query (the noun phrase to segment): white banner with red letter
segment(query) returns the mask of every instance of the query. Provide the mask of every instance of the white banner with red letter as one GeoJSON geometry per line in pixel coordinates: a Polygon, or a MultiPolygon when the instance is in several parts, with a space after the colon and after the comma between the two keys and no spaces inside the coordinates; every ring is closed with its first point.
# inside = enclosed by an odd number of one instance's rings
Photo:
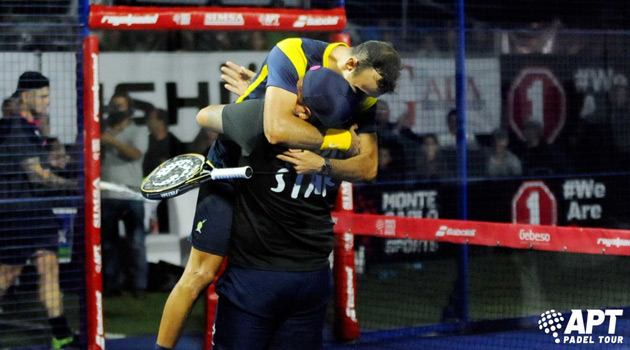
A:
{"type": "MultiPolygon", "coordinates": [[[[405,118],[405,124],[414,132],[418,134],[437,133],[448,133],[446,118],[448,111],[454,108],[456,95],[455,86],[455,59],[448,59],[412,58],[414,59],[403,59],[403,71],[395,93],[382,96],[381,99],[388,103],[390,110],[390,122],[395,123],[401,118],[405,118]]],[[[481,59],[468,59],[466,63],[466,75],[467,133],[488,134],[500,126],[501,108],[501,95],[500,62],[495,58],[485,58],[481,59]]]]}

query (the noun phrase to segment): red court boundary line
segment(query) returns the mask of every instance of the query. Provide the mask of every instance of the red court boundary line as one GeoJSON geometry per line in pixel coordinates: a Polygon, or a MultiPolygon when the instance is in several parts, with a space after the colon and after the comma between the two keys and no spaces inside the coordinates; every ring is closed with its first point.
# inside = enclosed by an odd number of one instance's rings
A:
{"type": "Polygon", "coordinates": [[[336,234],[351,233],[358,235],[364,235],[387,238],[403,238],[478,245],[507,247],[521,249],[531,249],[548,251],[616,255],[630,256],[630,230],[623,230],[599,228],[567,227],[487,222],[440,219],[398,217],[368,214],[357,214],[338,212],[333,212],[333,219],[336,223],[334,230],[336,234]]]}
{"type": "Polygon", "coordinates": [[[344,30],[347,21],[344,6],[329,9],[311,9],[307,10],[297,9],[269,8],[238,7],[157,7],[114,6],[90,5],[89,24],[90,29],[141,30],[235,30],[250,31],[254,30],[271,31],[314,31],[323,32],[344,30]]]}

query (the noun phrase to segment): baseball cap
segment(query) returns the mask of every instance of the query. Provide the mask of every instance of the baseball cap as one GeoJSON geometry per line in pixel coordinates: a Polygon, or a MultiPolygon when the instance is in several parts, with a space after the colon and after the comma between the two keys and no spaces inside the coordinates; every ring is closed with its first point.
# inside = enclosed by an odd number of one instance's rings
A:
{"type": "Polygon", "coordinates": [[[28,91],[43,88],[49,86],[49,79],[40,73],[35,71],[27,71],[23,72],[19,78],[17,87],[16,92],[28,91]]]}
{"type": "Polygon", "coordinates": [[[359,97],[353,90],[348,82],[339,74],[329,69],[318,66],[314,66],[307,71],[303,79],[302,92],[301,96],[305,104],[311,111],[311,115],[315,116],[322,124],[325,128],[337,127],[341,127],[352,117],[352,113],[358,105],[359,101],[359,97]]]}

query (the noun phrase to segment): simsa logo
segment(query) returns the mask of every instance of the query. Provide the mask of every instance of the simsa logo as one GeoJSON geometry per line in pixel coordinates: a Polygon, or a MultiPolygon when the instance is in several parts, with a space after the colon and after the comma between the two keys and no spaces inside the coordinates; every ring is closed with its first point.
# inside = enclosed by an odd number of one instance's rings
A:
{"type": "Polygon", "coordinates": [[[623,316],[623,309],[609,309],[605,310],[593,309],[588,309],[585,316],[582,310],[571,310],[571,314],[566,323],[563,314],[554,310],[550,310],[542,313],[538,322],[539,329],[547,334],[551,334],[554,338],[555,343],[560,344],[623,344],[623,336],[616,335],[617,317],[623,316]],[[594,330],[598,330],[597,334],[593,335],[594,330]],[[599,327],[607,327],[600,330],[599,327]],[[603,323],[608,321],[607,325],[603,323]]]}

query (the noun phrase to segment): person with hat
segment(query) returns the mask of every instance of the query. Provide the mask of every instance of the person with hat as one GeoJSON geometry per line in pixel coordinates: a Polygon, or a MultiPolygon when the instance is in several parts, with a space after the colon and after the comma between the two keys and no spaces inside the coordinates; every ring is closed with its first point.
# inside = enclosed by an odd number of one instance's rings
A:
{"type": "Polygon", "coordinates": [[[0,201],[0,226],[2,230],[2,246],[0,246],[0,295],[4,294],[21,273],[28,260],[32,261],[39,276],[38,293],[39,299],[45,307],[53,335],[52,343],[54,349],[68,349],[75,348],[75,342],[64,313],[62,293],[59,280],[58,241],[58,230],[52,210],[54,205],[51,193],[63,188],[70,189],[78,187],[78,181],[64,178],[54,173],[52,168],[55,164],[50,162],[50,148],[47,143],[48,130],[49,80],[39,72],[27,71],[20,75],[16,91],[12,96],[16,112],[3,117],[3,136],[0,142],[0,195],[5,201],[0,201]]]}
{"type": "Polygon", "coordinates": [[[50,97],[49,82],[48,78],[36,71],[27,71],[20,76],[16,90],[12,97],[18,100],[22,117],[28,121],[34,123],[42,134],[47,136],[50,132],[48,110],[50,103],[50,97]]]}
{"type": "MultiPolygon", "coordinates": [[[[197,120],[200,125],[222,134],[242,148],[239,165],[251,165],[255,176],[236,185],[234,219],[230,237],[202,234],[202,226],[216,224],[207,220],[207,210],[218,210],[209,203],[199,203],[194,222],[194,230],[190,238],[193,246],[184,273],[171,293],[164,309],[156,349],[169,349],[174,347],[187,314],[198,295],[214,278],[223,259],[221,255],[206,253],[209,249],[223,248],[228,254],[228,268],[216,287],[220,297],[214,344],[221,349],[245,349],[264,348],[272,336],[283,338],[287,349],[295,349],[299,343],[311,349],[320,346],[325,310],[330,295],[331,277],[328,258],[333,246],[332,220],[330,216],[341,180],[366,180],[357,174],[341,150],[299,151],[271,144],[265,137],[263,125],[264,99],[255,99],[229,105],[211,105],[198,112],[197,120]],[[252,332],[250,320],[267,326],[264,331],[252,332]],[[267,317],[287,328],[273,328],[267,317]],[[293,304],[279,307],[286,300],[292,300],[293,304]],[[247,315],[256,315],[256,320],[247,319],[247,315]],[[298,293],[298,285],[303,286],[302,293],[298,293]],[[285,312],[294,309],[293,315],[285,312]],[[262,305],[274,305],[268,309],[262,305]],[[248,285],[239,285],[246,280],[248,285]]],[[[329,69],[314,66],[297,83],[297,102],[293,109],[294,115],[321,130],[335,128],[348,130],[352,133],[370,131],[371,123],[353,117],[352,113],[360,103],[360,98],[343,77],[329,69]]]]}

